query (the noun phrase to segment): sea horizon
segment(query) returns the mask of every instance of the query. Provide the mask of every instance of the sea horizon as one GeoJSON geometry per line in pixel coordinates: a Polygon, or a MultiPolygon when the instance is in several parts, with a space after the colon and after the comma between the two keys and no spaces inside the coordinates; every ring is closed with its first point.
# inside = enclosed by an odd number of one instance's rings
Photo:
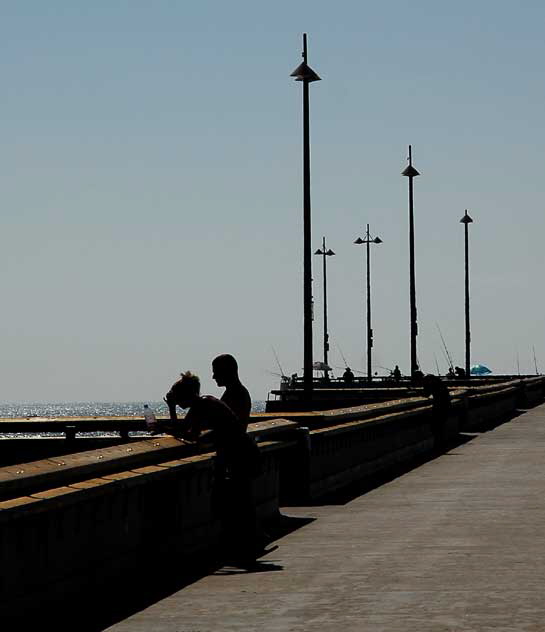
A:
{"type": "MultiPolygon", "coordinates": [[[[143,417],[144,403],[157,415],[168,415],[168,408],[163,401],[144,401],[112,402],[91,401],[85,402],[12,402],[0,403],[0,418],[30,418],[95,417],[143,417]]],[[[255,399],[252,403],[252,412],[263,412],[265,408],[265,401],[255,399]]]]}

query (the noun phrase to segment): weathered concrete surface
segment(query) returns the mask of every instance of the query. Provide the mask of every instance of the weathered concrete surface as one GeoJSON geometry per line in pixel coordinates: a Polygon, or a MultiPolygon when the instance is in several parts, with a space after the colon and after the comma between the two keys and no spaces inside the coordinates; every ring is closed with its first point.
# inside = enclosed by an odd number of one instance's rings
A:
{"type": "Polygon", "coordinates": [[[284,510],[289,515],[316,517],[315,521],[278,541],[279,549],[268,555],[261,573],[244,573],[227,567],[188,586],[109,629],[118,632],[207,632],[238,630],[346,632],[359,631],[417,632],[430,631],[545,631],[545,406],[541,406],[460,446],[418,468],[346,504],[284,510]]]}

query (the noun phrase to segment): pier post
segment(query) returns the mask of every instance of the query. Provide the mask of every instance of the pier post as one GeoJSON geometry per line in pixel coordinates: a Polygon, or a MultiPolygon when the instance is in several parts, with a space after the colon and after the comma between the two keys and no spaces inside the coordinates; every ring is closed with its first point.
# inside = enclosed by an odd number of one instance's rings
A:
{"type": "Polygon", "coordinates": [[[367,244],[366,261],[367,280],[366,285],[367,307],[367,378],[370,385],[372,382],[372,358],[373,336],[373,332],[371,324],[371,288],[370,265],[370,243],[380,244],[382,241],[378,236],[371,240],[369,228],[369,223],[367,227],[365,239],[359,238],[355,240],[355,244],[367,244]]]}
{"type": "Polygon", "coordinates": [[[321,78],[307,65],[307,35],[303,34],[303,62],[290,75],[303,83],[303,234],[303,249],[304,253],[303,270],[304,337],[304,356],[303,375],[304,395],[306,399],[312,399],[313,383],[312,319],[312,271],[311,236],[311,210],[310,187],[310,141],[309,118],[309,84],[321,78]]]}
{"type": "Polygon", "coordinates": [[[466,379],[470,378],[470,342],[471,338],[470,329],[469,282],[469,241],[468,225],[473,222],[466,209],[464,217],[459,221],[464,224],[465,248],[465,361],[466,379]]]}
{"type": "Polygon", "coordinates": [[[326,249],[326,241],[324,235],[322,249],[316,250],[315,255],[321,255],[323,259],[323,325],[324,331],[323,346],[324,352],[323,356],[324,368],[324,377],[329,375],[328,355],[329,349],[329,338],[327,320],[327,274],[326,257],[336,255],[331,249],[326,249]]]}
{"type": "Polygon", "coordinates": [[[401,174],[409,178],[409,258],[410,280],[410,325],[411,353],[410,359],[411,373],[411,377],[414,378],[415,373],[418,369],[417,350],[417,343],[416,339],[418,334],[415,283],[415,267],[414,244],[414,212],[413,189],[413,178],[421,174],[412,166],[412,148],[409,144],[409,155],[408,157],[409,165],[401,174]]]}

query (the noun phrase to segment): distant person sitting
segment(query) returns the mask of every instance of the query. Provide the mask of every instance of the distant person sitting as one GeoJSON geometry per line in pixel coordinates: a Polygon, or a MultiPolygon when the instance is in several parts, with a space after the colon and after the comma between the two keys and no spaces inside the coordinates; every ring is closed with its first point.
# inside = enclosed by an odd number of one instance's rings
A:
{"type": "Polygon", "coordinates": [[[234,357],[229,354],[223,354],[216,357],[212,362],[213,378],[219,387],[225,387],[225,390],[220,400],[228,405],[231,410],[236,414],[246,430],[249,422],[251,407],[251,398],[248,391],[241,382],[238,375],[238,366],[234,357]]]}
{"type": "Polygon", "coordinates": [[[466,373],[464,368],[457,366],[456,365],[455,370],[456,377],[461,379],[466,377],[466,373]]]}
{"type": "Polygon", "coordinates": [[[261,471],[259,451],[253,439],[247,433],[244,425],[228,405],[213,396],[200,396],[200,379],[190,372],[186,372],[171,388],[165,397],[170,413],[171,424],[167,431],[188,440],[196,441],[200,438],[202,431],[208,429],[212,431],[206,437],[214,445],[216,452],[214,463],[214,479],[212,493],[212,505],[222,523],[222,535],[224,542],[224,553],[231,554],[234,558],[245,565],[254,563],[258,552],[256,515],[253,494],[253,480],[261,471]],[[183,421],[177,420],[176,406],[189,409],[183,421]]]}
{"type": "Polygon", "coordinates": [[[395,381],[399,381],[401,378],[401,372],[398,365],[395,365],[395,367],[393,371],[392,372],[392,377],[393,377],[395,381]]]}
{"type": "Polygon", "coordinates": [[[453,368],[451,365],[448,370],[447,377],[449,378],[453,378],[455,377],[455,373],[453,368]]]}
{"type": "Polygon", "coordinates": [[[352,384],[354,381],[354,374],[350,368],[351,367],[346,367],[342,377],[345,384],[352,384]]]}

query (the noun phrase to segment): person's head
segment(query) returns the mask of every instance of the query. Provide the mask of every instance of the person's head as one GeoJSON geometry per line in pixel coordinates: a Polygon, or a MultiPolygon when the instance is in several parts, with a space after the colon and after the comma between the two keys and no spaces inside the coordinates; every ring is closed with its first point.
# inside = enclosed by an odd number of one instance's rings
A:
{"type": "Polygon", "coordinates": [[[181,378],[174,383],[165,398],[165,399],[169,405],[176,405],[182,408],[187,408],[191,406],[199,396],[200,392],[200,381],[198,376],[188,371],[181,374],[181,378]]]}
{"type": "Polygon", "coordinates": [[[238,366],[234,357],[229,354],[223,354],[216,357],[212,362],[213,378],[216,382],[218,386],[226,386],[234,381],[238,380],[238,366]]]}

